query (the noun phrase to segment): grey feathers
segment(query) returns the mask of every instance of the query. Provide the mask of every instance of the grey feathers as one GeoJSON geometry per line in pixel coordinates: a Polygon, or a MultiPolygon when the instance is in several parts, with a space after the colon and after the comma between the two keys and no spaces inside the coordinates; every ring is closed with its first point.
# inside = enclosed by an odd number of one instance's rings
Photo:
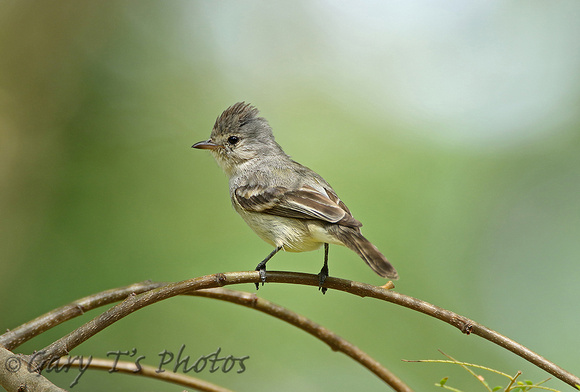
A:
{"type": "Polygon", "coordinates": [[[244,102],[239,102],[226,109],[217,119],[213,128],[222,134],[228,130],[234,130],[246,124],[258,116],[259,110],[253,106],[244,102]]]}
{"type": "Polygon", "coordinates": [[[313,188],[306,186],[299,189],[293,190],[282,187],[242,186],[235,189],[234,196],[239,205],[245,210],[298,219],[315,219],[331,223],[335,223],[352,227],[359,227],[363,225],[351,216],[345,205],[337,198],[333,200],[327,196],[322,194],[313,188]]]}
{"type": "MultiPolygon", "coordinates": [[[[344,245],[356,252],[378,275],[396,279],[398,274],[382,253],[360,233],[362,224],[352,216],[349,210],[329,184],[317,173],[291,159],[276,142],[271,128],[266,119],[258,116],[258,109],[241,101],[228,108],[217,118],[209,140],[197,143],[193,147],[210,151],[229,178],[230,194],[233,206],[251,228],[264,240],[279,249],[295,251],[305,251],[317,249],[324,243],[344,245]]],[[[267,258],[256,267],[261,271],[265,269],[267,258]]],[[[322,272],[327,274],[326,260],[322,272]]]]}

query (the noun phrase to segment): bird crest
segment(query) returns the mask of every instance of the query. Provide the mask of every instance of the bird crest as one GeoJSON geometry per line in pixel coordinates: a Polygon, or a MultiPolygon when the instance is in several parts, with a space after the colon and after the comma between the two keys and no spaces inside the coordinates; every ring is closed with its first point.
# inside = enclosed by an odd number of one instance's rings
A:
{"type": "Polygon", "coordinates": [[[243,102],[238,102],[227,109],[217,118],[215,123],[214,128],[218,133],[223,133],[230,129],[235,129],[244,125],[258,116],[259,110],[250,104],[243,102]]]}

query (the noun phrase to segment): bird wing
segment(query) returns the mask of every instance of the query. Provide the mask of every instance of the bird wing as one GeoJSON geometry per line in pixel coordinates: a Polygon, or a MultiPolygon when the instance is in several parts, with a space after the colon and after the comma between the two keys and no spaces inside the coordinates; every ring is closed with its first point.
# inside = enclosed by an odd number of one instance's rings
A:
{"type": "Polygon", "coordinates": [[[256,185],[242,186],[235,189],[234,196],[238,204],[245,210],[298,219],[316,219],[332,223],[337,223],[345,226],[359,227],[363,225],[351,215],[349,210],[332,189],[324,188],[325,192],[323,193],[313,187],[307,186],[292,190],[284,187],[267,187],[256,185]]]}

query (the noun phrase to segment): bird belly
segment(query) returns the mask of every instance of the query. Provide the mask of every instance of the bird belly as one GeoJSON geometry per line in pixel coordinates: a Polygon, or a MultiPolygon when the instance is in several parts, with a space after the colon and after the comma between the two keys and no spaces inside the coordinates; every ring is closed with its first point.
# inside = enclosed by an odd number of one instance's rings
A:
{"type": "Polygon", "coordinates": [[[296,252],[312,251],[321,247],[323,243],[343,244],[333,237],[328,234],[324,228],[323,223],[315,220],[306,220],[290,218],[255,212],[242,211],[238,211],[242,217],[255,233],[266,242],[276,247],[281,246],[285,251],[296,252]]]}

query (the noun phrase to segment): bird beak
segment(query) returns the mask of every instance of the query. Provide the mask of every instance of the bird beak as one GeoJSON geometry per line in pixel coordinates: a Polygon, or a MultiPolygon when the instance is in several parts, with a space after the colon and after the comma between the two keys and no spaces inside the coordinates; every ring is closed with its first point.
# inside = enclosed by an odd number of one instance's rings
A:
{"type": "Polygon", "coordinates": [[[219,146],[209,139],[210,140],[202,141],[196,143],[191,147],[193,148],[202,149],[206,149],[213,150],[217,149],[219,146]]]}

